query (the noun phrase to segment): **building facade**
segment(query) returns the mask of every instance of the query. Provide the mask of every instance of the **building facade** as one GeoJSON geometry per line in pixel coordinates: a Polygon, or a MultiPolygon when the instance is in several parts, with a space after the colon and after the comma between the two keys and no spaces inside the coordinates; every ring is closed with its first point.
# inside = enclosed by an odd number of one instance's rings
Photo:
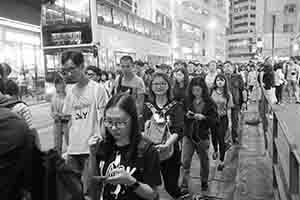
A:
{"type": "Polygon", "coordinates": [[[244,62],[250,59],[255,55],[256,35],[256,28],[257,10],[257,5],[256,5],[259,0],[230,0],[229,17],[229,27],[227,31],[227,52],[226,59],[235,62],[244,62]]]}
{"type": "Polygon", "coordinates": [[[274,57],[288,57],[293,56],[298,54],[297,35],[299,32],[299,26],[300,4],[300,0],[265,0],[260,2],[260,7],[263,11],[262,16],[262,20],[257,28],[257,34],[259,38],[262,38],[263,43],[262,54],[265,56],[272,56],[272,31],[274,26],[274,44],[273,53],[274,57]]]}
{"type": "Polygon", "coordinates": [[[0,2],[0,62],[6,62],[12,67],[12,71],[11,78],[17,78],[18,74],[22,71],[27,71],[32,76],[37,79],[44,77],[44,69],[42,65],[41,59],[40,36],[40,8],[33,6],[29,3],[21,3],[14,0],[0,2]]]}
{"type": "Polygon", "coordinates": [[[225,60],[225,35],[228,24],[228,0],[183,0],[179,1],[177,0],[175,6],[175,15],[173,37],[172,47],[174,59],[191,60],[196,60],[202,63],[206,63],[213,59],[218,60],[225,60]]]}

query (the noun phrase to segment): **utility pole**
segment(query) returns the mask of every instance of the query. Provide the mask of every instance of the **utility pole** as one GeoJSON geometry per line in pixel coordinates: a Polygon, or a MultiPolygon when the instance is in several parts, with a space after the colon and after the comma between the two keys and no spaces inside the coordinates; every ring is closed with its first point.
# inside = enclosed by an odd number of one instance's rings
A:
{"type": "Polygon", "coordinates": [[[276,20],[276,16],[274,13],[272,16],[272,59],[274,59],[274,52],[275,38],[275,30],[276,20]]]}

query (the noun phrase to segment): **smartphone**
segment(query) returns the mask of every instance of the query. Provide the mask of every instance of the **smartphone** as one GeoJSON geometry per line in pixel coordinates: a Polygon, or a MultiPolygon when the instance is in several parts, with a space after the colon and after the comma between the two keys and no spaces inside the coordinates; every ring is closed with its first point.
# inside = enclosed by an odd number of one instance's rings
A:
{"type": "Polygon", "coordinates": [[[108,177],[109,176],[93,176],[92,179],[96,181],[101,181],[101,182],[106,180],[108,177]]]}
{"type": "Polygon", "coordinates": [[[191,111],[188,111],[187,115],[190,117],[194,117],[195,115],[195,113],[191,111]]]}

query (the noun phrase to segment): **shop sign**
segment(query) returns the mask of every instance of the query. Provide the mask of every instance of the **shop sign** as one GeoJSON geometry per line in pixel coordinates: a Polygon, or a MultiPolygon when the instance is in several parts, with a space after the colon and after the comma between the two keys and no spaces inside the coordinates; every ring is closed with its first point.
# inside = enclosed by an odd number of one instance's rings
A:
{"type": "Polygon", "coordinates": [[[55,45],[70,45],[81,44],[82,40],[82,35],[81,31],[77,31],[75,32],[71,32],[55,33],[51,33],[51,43],[55,45]]]}

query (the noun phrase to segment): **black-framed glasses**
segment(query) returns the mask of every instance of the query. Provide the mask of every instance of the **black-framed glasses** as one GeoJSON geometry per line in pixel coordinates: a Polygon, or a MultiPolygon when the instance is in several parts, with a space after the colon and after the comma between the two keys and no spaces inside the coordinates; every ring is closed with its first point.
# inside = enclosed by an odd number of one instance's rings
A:
{"type": "Polygon", "coordinates": [[[86,72],[85,75],[89,76],[89,77],[97,75],[94,73],[90,73],[86,72]]]}
{"type": "Polygon", "coordinates": [[[169,84],[165,82],[158,82],[156,83],[152,83],[153,86],[158,86],[156,87],[161,86],[167,86],[169,84]]]}
{"type": "Polygon", "coordinates": [[[128,125],[129,119],[122,121],[117,121],[109,119],[104,119],[103,124],[104,122],[104,126],[108,128],[112,128],[113,126],[119,129],[124,128],[128,125]]]}
{"type": "Polygon", "coordinates": [[[127,64],[129,65],[121,65],[121,68],[127,68],[127,69],[132,67],[130,66],[132,65],[127,64]]]}

